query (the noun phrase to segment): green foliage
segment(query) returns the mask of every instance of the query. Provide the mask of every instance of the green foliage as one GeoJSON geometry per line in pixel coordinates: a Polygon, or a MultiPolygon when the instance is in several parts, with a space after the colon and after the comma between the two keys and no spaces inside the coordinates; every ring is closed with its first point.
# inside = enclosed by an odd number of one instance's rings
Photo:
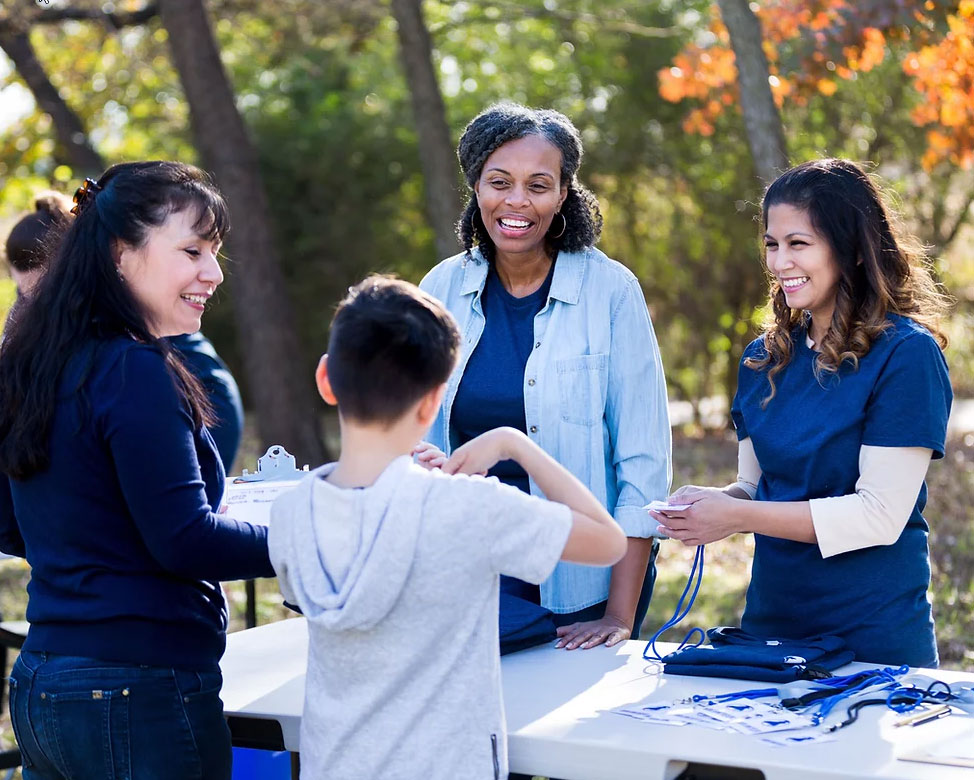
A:
{"type": "Polygon", "coordinates": [[[0,328],[6,320],[7,315],[16,298],[16,286],[12,279],[0,278],[0,328]]]}
{"type": "MultiPolygon", "coordinates": [[[[409,123],[409,97],[399,72],[394,31],[388,19],[376,24],[367,39],[348,38],[306,28],[280,31],[276,16],[261,8],[217,23],[232,80],[238,85],[238,102],[256,142],[275,231],[298,323],[311,352],[305,358],[309,367],[326,348],[328,326],[335,303],[353,283],[370,271],[394,272],[417,281],[435,261],[432,251],[432,233],[425,221],[422,183],[414,134],[409,123]]],[[[223,306],[207,320],[206,329],[232,367],[239,364],[233,343],[229,307],[223,306]]],[[[246,269],[234,266],[231,255],[228,273],[246,273],[246,269]]]]}
{"type": "MultiPolygon", "coordinates": [[[[176,74],[169,61],[165,33],[156,18],[147,25],[111,33],[99,24],[72,23],[61,26],[35,27],[30,38],[48,76],[71,108],[76,112],[106,163],[129,159],[166,158],[195,162],[196,154],[190,138],[188,109],[176,74]]],[[[64,158],[54,139],[50,116],[37,111],[8,126],[0,139],[0,171],[8,174],[0,196],[0,210],[16,200],[26,184],[60,182],[62,187],[74,178],[69,168],[58,164],[64,158]]],[[[17,79],[13,72],[0,83],[0,87],[17,79]]]]}
{"type": "Polygon", "coordinates": [[[974,528],[970,521],[970,504],[974,489],[974,433],[956,437],[948,443],[946,458],[931,464],[927,480],[929,493],[928,506],[924,513],[931,527],[932,584],[931,591],[942,664],[952,668],[974,668],[974,528]]]}

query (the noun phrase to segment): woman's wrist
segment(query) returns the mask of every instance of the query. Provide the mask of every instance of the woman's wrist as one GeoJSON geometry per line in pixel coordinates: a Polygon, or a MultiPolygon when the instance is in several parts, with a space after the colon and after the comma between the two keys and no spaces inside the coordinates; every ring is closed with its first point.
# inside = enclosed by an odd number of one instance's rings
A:
{"type": "Polygon", "coordinates": [[[635,616],[635,608],[633,608],[632,613],[628,618],[621,615],[607,608],[604,614],[603,620],[611,621],[632,632],[635,616]]]}
{"type": "Polygon", "coordinates": [[[727,518],[728,536],[735,533],[752,533],[751,521],[752,502],[749,497],[736,494],[725,488],[724,492],[730,500],[726,502],[725,517],[727,518]]]}
{"type": "Polygon", "coordinates": [[[726,486],[721,491],[733,498],[744,500],[753,500],[754,496],[750,490],[740,481],[739,481],[726,486]]]}

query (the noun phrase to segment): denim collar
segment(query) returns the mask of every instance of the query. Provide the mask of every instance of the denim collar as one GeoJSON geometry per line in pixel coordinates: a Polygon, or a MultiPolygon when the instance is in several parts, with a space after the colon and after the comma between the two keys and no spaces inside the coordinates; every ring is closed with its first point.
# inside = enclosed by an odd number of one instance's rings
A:
{"type": "MultiPolygon", "coordinates": [[[[580,252],[559,252],[548,298],[556,299],[573,305],[578,303],[585,270],[586,256],[591,250],[587,249],[580,252]]],[[[479,247],[475,247],[471,252],[473,260],[464,262],[464,272],[461,288],[461,295],[476,294],[482,292],[488,272],[488,265],[480,252],[479,247]]]]}

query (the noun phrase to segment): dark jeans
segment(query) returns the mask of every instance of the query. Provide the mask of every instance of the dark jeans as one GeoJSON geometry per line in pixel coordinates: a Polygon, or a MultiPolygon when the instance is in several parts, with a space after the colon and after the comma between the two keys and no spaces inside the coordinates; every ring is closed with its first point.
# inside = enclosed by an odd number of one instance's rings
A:
{"type": "Polygon", "coordinates": [[[223,676],[217,672],[194,672],[51,654],[22,651],[10,676],[10,708],[12,725],[22,754],[24,780],[216,780],[230,780],[232,749],[220,697],[223,676]]]}

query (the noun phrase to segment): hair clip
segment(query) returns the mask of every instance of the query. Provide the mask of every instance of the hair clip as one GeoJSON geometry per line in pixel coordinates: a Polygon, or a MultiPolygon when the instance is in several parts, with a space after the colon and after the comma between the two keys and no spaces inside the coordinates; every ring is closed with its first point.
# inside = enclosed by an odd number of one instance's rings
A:
{"type": "Polygon", "coordinates": [[[89,200],[93,200],[95,195],[103,189],[95,180],[86,177],[82,185],[77,189],[73,197],[74,205],[70,211],[71,214],[76,215],[80,214],[81,210],[89,200]]]}

